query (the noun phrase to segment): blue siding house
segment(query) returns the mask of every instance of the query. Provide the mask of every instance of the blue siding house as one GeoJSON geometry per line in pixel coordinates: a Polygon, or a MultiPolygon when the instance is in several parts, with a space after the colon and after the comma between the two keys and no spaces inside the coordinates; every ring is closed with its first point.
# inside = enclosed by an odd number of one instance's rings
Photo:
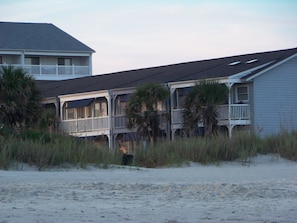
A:
{"type": "Polygon", "coordinates": [[[261,135],[276,134],[283,131],[297,130],[297,56],[295,54],[263,70],[247,79],[248,81],[252,81],[253,97],[253,130],[257,133],[261,135]]]}

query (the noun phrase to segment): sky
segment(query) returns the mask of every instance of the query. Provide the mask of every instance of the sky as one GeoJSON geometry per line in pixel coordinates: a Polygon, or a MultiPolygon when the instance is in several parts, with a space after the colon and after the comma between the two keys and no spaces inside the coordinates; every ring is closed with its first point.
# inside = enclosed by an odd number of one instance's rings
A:
{"type": "Polygon", "coordinates": [[[0,21],[13,22],[28,22],[51,23],[68,33],[96,51],[93,55],[93,74],[103,74],[120,71],[208,59],[251,53],[293,48],[297,47],[297,0],[153,0],[0,0],[0,21]]]}

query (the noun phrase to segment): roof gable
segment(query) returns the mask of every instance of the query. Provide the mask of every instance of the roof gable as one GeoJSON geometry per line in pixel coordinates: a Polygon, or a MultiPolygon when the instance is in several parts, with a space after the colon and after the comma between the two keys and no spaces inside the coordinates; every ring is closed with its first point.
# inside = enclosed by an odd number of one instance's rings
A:
{"type": "Polygon", "coordinates": [[[48,51],[56,51],[79,52],[95,52],[95,51],[62,30],[58,28],[52,24],[46,23],[26,23],[4,22],[0,22],[0,49],[9,50],[25,50],[48,51]]]}

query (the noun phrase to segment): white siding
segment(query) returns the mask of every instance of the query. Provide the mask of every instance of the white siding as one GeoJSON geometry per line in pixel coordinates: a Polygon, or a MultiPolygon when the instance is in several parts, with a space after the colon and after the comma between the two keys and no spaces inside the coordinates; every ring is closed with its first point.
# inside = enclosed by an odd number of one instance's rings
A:
{"type": "Polygon", "coordinates": [[[263,136],[278,133],[283,130],[288,130],[297,129],[297,56],[279,66],[259,76],[254,79],[254,109],[253,113],[254,117],[254,128],[255,132],[263,136]]]}

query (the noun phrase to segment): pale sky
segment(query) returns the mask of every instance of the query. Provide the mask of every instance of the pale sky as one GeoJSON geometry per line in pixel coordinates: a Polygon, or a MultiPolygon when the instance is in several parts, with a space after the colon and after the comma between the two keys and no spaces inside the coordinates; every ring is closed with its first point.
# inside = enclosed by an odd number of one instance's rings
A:
{"type": "Polygon", "coordinates": [[[93,57],[93,74],[99,74],[185,62],[250,53],[267,51],[297,47],[297,0],[0,0],[0,21],[13,22],[28,22],[51,23],[73,36],[96,51],[93,57]]]}

